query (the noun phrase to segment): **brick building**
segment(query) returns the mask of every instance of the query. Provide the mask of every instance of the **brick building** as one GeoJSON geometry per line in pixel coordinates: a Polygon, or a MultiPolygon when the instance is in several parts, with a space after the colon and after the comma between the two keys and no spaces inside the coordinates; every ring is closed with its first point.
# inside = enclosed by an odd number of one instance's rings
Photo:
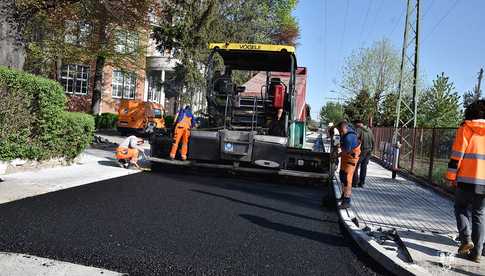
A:
{"type": "MultiPolygon", "coordinates": [[[[170,80],[174,78],[174,68],[177,62],[170,51],[161,52],[156,49],[156,43],[150,36],[149,32],[144,31],[139,33],[123,32],[116,34],[116,44],[114,50],[119,53],[128,53],[137,49],[142,51],[138,63],[128,62],[122,66],[115,66],[108,60],[103,69],[103,79],[100,112],[116,113],[121,99],[133,99],[160,103],[164,107],[166,114],[173,115],[178,107],[177,95],[185,90],[179,91],[170,84],[170,80]],[[172,93],[166,93],[169,89],[172,93]]],[[[63,61],[58,78],[63,87],[68,98],[68,107],[72,111],[90,112],[91,102],[94,85],[95,60],[89,60],[84,62],[63,61]]],[[[192,98],[192,104],[194,111],[202,109],[205,101],[202,91],[197,91],[192,98]]],[[[75,43],[79,40],[79,35],[83,33],[83,27],[77,24],[77,36],[66,35],[65,41],[75,43]]]]}

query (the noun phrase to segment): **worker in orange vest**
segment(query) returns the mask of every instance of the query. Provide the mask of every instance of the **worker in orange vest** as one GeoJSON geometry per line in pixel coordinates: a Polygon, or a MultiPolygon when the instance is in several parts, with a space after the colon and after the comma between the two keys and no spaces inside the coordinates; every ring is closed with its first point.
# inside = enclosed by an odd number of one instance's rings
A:
{"type": "Polygon", "coordinates": [[[181,159],[186,161],[187,157],[189,138],[191,129],[194,125],[194,117],[191,110],[191,106],[186,106],[185,108],[181,108],[177,114],[174,121],[174,127],[173,142],[170,153],[170,158],[175,160],[177,150],[181,139],[182,141],[181,152],[181,159]]]}
{"type": "Polygon", "coordinates": [[[461,244],[458,250],[458,254],[466,256],[470,260],[476,262],[480,262],[480,255],[484,254],[483,250],[485,237],[485,100],[480,100],[471,104],[465,111],[465,120],[458,129],[456,135],[452,148],[451,158],[448,165],[447,178],[455,188],[455,213],[461,244]]]}
{"type": "Polygon", "coordinates": [[[352,185],[353,176],[361,153],[359,140],[355,131],[350,127],[346,121],[342,121],[336,126],[340,134],[340,145],[341,151],[340,155],[341,159],[339,176],[340,180],[343,185],[343,191],[341,199],[340,209],[345,209],[349,208],[351,203],[352,185]]]}
{"type": "Polygon", "coordinates": [[[138,163],[138,158],[140,151],[144,156],[144,149],[140,146],[144,144],[144,140],[133,135],[126,138],[116,149],[115,157],[118,161],[124,168],[128,168],[132,165],[139,169],[141,169],[138,163]]]}

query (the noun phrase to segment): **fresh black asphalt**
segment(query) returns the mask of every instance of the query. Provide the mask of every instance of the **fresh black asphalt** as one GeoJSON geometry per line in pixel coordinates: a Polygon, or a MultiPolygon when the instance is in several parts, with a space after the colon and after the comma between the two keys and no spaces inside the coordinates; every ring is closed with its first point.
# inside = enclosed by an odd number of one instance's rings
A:
{"type": "Polygon", "coordinates": [[[196,174],[192,172],[172,173],[142,173],[95,183],[0,205],[0,251],[23,253],[65,261],[104,268],[134,275],[165,275],[169,274],[226,275],[374,275],[379,268],[372,265],[370,259],[356,248],[347,236],[342,233],[335,210],[321,208],[321,198],[326,193],[325,189],[273,183],[267,179],[243,179],[220,175],[196,174]]]}

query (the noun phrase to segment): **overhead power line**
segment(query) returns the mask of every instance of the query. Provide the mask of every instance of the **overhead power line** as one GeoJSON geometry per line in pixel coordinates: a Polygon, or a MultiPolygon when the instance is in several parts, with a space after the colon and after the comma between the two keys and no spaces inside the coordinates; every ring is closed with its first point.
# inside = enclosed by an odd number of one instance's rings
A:
{"type": "Polygon", "coordinates": [[[378,19],[380,18],[380,13],[383,6],[383,4],[385,0],[381,0],[378,5],[376,11],[374,18],[371,25],[370,26],[370,30],[368,34],[368,38],[371,38],[376,24],[378,19]]]}
{"type": "Polygon", "coordinates": [[[351,0],[347,0],[346,3],[346,7],[344,17],[344,21],[342,34],[340,43],[339,52],[340,52],[339,56],[342,56],[343,47],[344,43],[345,36],[347,25],[347,21],[349,6],[349,1],[351,0]]]}
{"type": "Polygon", "coordinates": [[[423,14],[422,17],[423,18],[426,16],[431,9],[431,8],[435,2],[435,0],[432,0],[431,2],[426,9],[423,14]]]}
{"type": "Polygon", "coordinates": [[[459,0],[456,0],[452,5],[440,19],[434,26],[428,34],[423,38],[423,42],[433,34],[433,33],[437,28],[447,17],[454,9],[459,2],[459,0]]]}
{"type": "Polygon", "coordinates": [[[367,10],[365,14],[363,24],[362,22],[362,27],[360,35],[361,39],[360,38],[361,44],[362,46],[363,44],[363,39],[362,39],[364,31],[365,31],[365,28],[369,14],[373,4],[373,0],[371,0],[369,5],[368,6],[367,10]]]}

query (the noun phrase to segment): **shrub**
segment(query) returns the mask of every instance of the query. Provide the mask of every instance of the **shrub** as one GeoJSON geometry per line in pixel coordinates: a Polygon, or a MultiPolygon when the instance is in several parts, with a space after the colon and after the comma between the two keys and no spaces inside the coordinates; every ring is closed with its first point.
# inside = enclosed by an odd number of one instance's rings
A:
{"type": "Polygon", "coordinates": [[[118,119],[118,115],[111,113],[103,113],[99,115],[94,116],[96,129],[112,129],[116,127],[116,123],[118,119]]]}
{"type": "MultiPolygon", "coordinates": [[[[79,118],[84,117],[79,115],[66,115],[65,110],[66,98],[62,87],[55,81],[39,77],[19,71],[0,66],[0,160],[10,160],[16,158],[42,160],[57,157],[73,158],[72,149],[65,147],[65,140],[72,141],[76,140],[68,135],[83,137],[84,133],[65,132],[70,128],[66,125],[66,121],[74,117],[79,118]]],[[[87,125],[88,118],[80,119],[87,125]]],[[[81,143],[76,148],[85,147],[85,144],[81,143]]]]}
{"type": "Polygon", "coordinates": [[[63,128],[62,135],[59,140],[59,148],[61,151],[63,156],[69,159],[73,159],[83,151],[92,142],[95,129],[95,124],[93,116],[84,113],[74,112],[63,112],[61,116],[63,120],[62,121],[63,128]]]}

